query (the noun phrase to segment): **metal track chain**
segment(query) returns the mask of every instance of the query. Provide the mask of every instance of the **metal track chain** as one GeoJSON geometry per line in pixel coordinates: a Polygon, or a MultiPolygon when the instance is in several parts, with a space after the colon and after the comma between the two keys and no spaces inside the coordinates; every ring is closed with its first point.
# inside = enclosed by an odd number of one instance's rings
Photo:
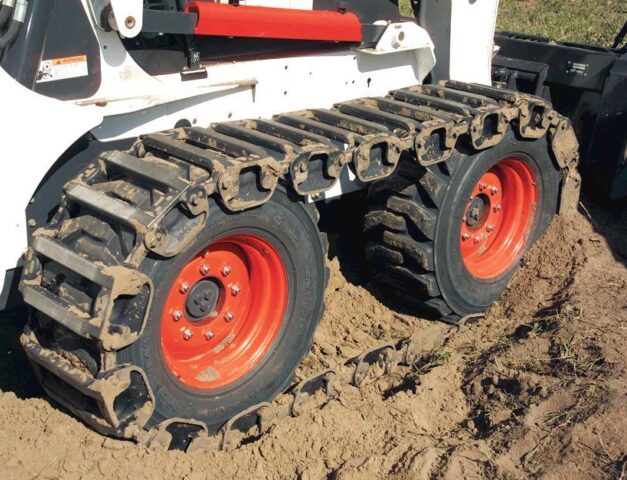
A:
{"type": "Polygon", "coordinates": [[[129,152],[106,152],[66,185],[59,210],[47,227],[36,231],[31,239],[20,289],[26,302],[39,317],[28,326],[20,339],[47,393],[100,433],[136,440],[155,447],[189,449],[212,447],[229,448],[237,444],[237,431],[256,425],[261,434],[278,418],[298,415],[313,402],[324,403],[335,397],[344,385],[358,386],[376,370],[378,374],[412,366],[442,341],[441,328],[420,331],[408,339],[371,348],[337,370],[326,370],[295,385],[275,402],[256,405],[227,421],[217,440],[207,435],[207,425],[192,419],[171,419],[151,429],[145,428],[154,410],[154,394],[142,368],[116,363],[116,352],[134,342],[141,336],[154,291],[152,280],[138,269],[147,256],[173,257],[185,249],[207,222],[211,197],[234,213],[266,203],[279,185],[302,197],[315,197],[333,187],[344,169],[351,168],[360,181],[367,183],[387,178],[394,172],[402,152],[408,151],[425,167],[448,160],[456,148],[483,150],[499,143],[509,125],[520,138],[534,139],[548,134],[554,160],[563,173],[562,199],[578,189],[579,180],[576,174],[577,143],[568,120],[555,112],[545,100],[491,87],[448,81],[439,85],[419,86],[393,91],[387,97],[361,99],[338,104],[331,109],[315,109],[279,115],[270,120],[247,120],[214,124],[209,128],[184,128],[142,137],[129,152]],[[53,334],[40,333],[51,326],[53,334]]]}
{"type": "Polygon", "coordinates": [[[297,417],[308,411],[324,407],[329,402],[338,398],[347,386],[358,388],[367,383],[390,375],[403,376],[413,370],[431,353],[443,345],[450,329],[443,326],[435,326],[415,332],[412,336],[400,341],[381,344],[369,349],[349,360],[339,368],[328,368],[306,378],[295,384],[271,403],[265,402],[252,406],[228,420],[216,435],[207,435],[207,429],[199,422],[195,422],[185,419],[170,419],[142,436],[139,440],[152,448],[168,450],[176,447],[187,451],[206,450],[226,450],[236,448],[246,439],[259,437],[267,432],[282,419],[289,417],[297,417]],[[197,429],[189,429],[190,425],[196,425],[197,429]]]}

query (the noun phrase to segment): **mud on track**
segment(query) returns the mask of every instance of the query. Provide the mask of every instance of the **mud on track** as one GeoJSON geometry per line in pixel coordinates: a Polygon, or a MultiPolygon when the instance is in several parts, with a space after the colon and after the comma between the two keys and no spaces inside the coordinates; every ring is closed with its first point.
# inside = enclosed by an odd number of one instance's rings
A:
{"type": "MultiPolygon", "coordinates": [[[[97,435],[42,396],[15,343],[15,333],[6,322],[20,321],[16,317],[2,318],[0,352],[0,446],[0,479],[52,478],[299,478],[303,479],[424,478],[626,478],[627,428],[627,267],[627,212],[612,214],[598,210],[587,216],[556,220],[540,243],[529,253],[503,300],[492,307],[483,321],[463,327],[413,375],[372,382],[359,390],[346,386],[340,400],[331,401],[324,409],[283,421],[267,435],[232,452],[159,452],[97,435]]],[[[299,370],[300,376],[340,362],[377,343],[407,335],[416,328],[431,326],[431,322],[399,311],[384,293],[369,288],[357,264],[341,255],[330,260],[331,277],[326,296],[326,311],[311,353],[299,370]]]]}

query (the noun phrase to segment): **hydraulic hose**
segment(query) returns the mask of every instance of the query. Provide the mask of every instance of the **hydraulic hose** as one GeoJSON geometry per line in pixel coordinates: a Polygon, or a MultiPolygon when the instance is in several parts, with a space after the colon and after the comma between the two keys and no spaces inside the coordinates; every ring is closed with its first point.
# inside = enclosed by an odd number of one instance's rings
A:
{"type": "MultiPolygon", "coordinates": [[[[0,38],[0,53],[12,44],[17,37],[25,19],[28,7],[28,0],[15,0],[15,5],[13,9],[13,16],[10,24],[5,33],[0,38]]],[[[3,6],[5,3],[3,0],[3,6]]]]}
{"type": "Polygon", "coordinates": [[[618,49],[624,41],[626,36],[627,36],[627,21],[626,21],[621,30],[615,38],[611,48],[616,49],[618,49]]]}
{"type": "Polygon", "coordinates": [[[3,30],[7,22],[10,18],[13,12],[15,0],[2,0],[2,6],[0,9],[0,33],[3,30]]]}

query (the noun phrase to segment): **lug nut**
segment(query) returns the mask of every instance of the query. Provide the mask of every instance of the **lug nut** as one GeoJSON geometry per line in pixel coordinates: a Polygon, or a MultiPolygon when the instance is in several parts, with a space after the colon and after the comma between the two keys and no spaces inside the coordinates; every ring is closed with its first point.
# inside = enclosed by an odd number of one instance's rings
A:
{"type": "Polygon", "coordinates": [[[487,187],[488,186],[484,183],[480,183],[482,184],[479,184],[479,189],[481,190],[485,190],[487,187]]]}
{"type": "Polygon", "coordinates": [[[479,236],[475,236],[473,239],[474,243],[477,244],[481,241],[481,237],[479,236]]]}
{"type": "Polygon", "coordinates": [[[494,212],[499,212],[501,210],[501,206],[500,204],[496,204],[493,208],[494,212]]]}
{"type": "Polygon", "coordinates": [[[486,229],[488,233],[491,233],[493,230],[494,232],[495,226],[491,224],[490,224],[488,225],[487,225],[486,229]]]}
{"type": "Polygon", "coordinates": [[[232,321],[234,318],[234,314],[231,312],[227,312],[225,316],[225,320],[228,322],[232,321]]]}
{"type": "Polygon", "coordinates": [[[181,293],[187,293],[189,289],[189,284],[185,282],[184,282],[180,284],[180,288],[179,289],[181,293]]]}
{"type": "Polygon", "coordinates": [[[210,268],[208,265],[204,264],[200,266],[200,273],[203,275],[207,275],[210,269],[210,268]]]}
{"type": "Polygon", "coordinates": [[[492,186],[490,190],[490,191],[492,195],[496,195],[499,191],[498,187],[494,186],[492,186]]]}
{"type": "Polygon", "coordinates": [[[227,265],[222,268],[221,272],[224,277],[228,276],[231,272],[232,270],[230,266],[227,265]]]}
{"type": "Polygon", "coordinates": [[[209,341],[213,339],[215,335],[214,334],[212,331],[206,331],[204,335],[206,340],[209,341]]]}
{"type": "Polygon", "coordinates": [[[178,321],[181,319],[183,314],[182,313],[180,310],[175,310],[172,315],[173,315],[173,319],[176,321],[178,321]]]}
{"type": "Polygon", "coordinates": [[[240,291],[240,287],[238,284],[234,284],[231,288],[231,292],[233,296],[237,296],[238,295],[240,291]]]}
{"type": "Polygon", "coordinates": [[[470,236],[468,233],[464,233],[462,236],[462,240],[466,241],[467,240],[471,237],[470,236]]]}
{"type": "Polygon", "coordinates": [[[184,329],[183,332],[183,337],[185,341],[189,341],[193,336],[193,332],[189,329],[184,329]]]}

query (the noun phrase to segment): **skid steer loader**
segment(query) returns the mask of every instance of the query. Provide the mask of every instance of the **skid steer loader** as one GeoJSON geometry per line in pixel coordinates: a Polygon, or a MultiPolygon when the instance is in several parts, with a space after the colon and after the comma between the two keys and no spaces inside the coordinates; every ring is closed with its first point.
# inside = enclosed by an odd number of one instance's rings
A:
{"type": "MultiPolygon", "coordinates": [[[[577,141],[570,123],[543,98],[490,86],[497,0],[414,1],[419,20],[400,17],[397,0],[242,0],[236,1],[132,0],[3,1],[0,16],[0,88],[3,171],[2,249],[3,305],[19,292],[30,314],[21,342],[47,394],[101,433],[168,448],[195,449],[220,429],[224,447],[231,432],[278,415],[270,402],[290,385],[295,369],[309,350],[324,307],[326,238],[319,230],[316,203],[339,200],[352,192],[363,191],[369,205],[363,223],[367,238],[366,255],[378,283],[389,285],[406,304],[431,311],[448,323],[485,310],[503,291],[522,257],[557,213],[577,205],[577,141]]],[[[357,357],[348,379],[327,371],[293,386],[286,412],[295,416],[305,400],[322,390],[331,397],[339,381],[358,384],[374,363],[411,364],[418,348],[411,341],[377,347],[357,357]]]]}

